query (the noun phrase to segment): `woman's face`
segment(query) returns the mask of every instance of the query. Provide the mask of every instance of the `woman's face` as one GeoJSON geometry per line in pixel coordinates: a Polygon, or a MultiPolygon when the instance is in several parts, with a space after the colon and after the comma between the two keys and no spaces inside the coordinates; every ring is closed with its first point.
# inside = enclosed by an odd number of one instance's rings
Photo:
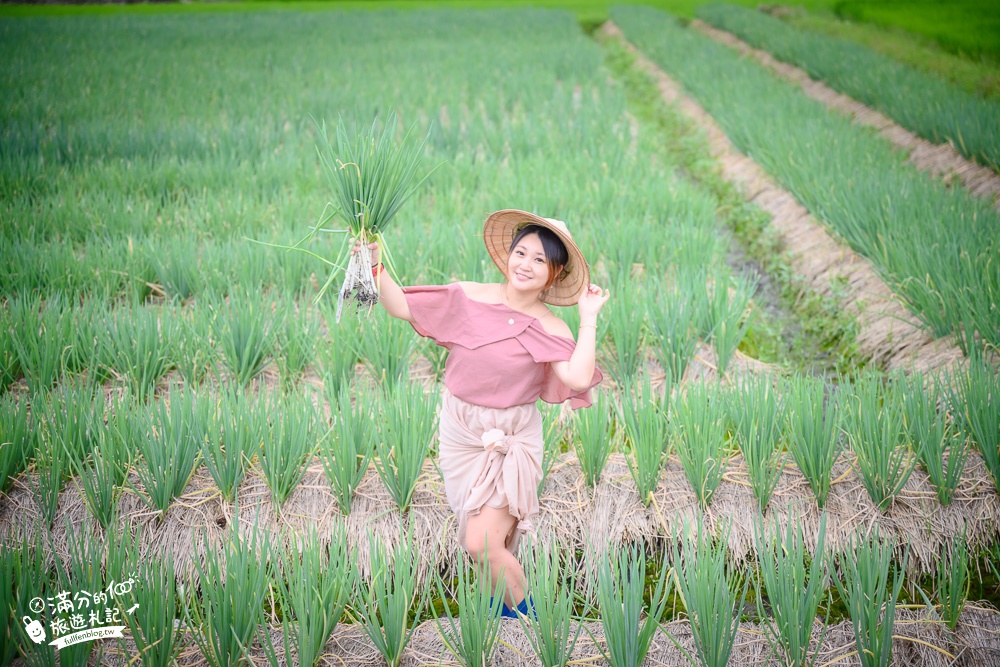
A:
{"type": "Polygon", "coordinates": [[[508,259],[507,266],[507,275],[510,285],[520,291],[543,291],[547,286],[550,271],[542,243],[537,234],[526,234],[513,249],[508,259]]]}

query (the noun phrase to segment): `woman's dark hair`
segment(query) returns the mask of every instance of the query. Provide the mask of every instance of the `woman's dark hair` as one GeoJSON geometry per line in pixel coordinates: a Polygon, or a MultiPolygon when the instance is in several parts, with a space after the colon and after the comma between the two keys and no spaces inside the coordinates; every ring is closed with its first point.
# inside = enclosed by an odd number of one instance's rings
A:
{"type": "Polygon", "coordinates": [[[539,237],[549,269],[549,276],[544,289],[549,289],[562,273],[569,259],[568,251],[559,236],[549,229],[538,225],[527,225],[517,230],[509,249],[511,255],[515,248],[526,235],[535,234],[539,237]]]}

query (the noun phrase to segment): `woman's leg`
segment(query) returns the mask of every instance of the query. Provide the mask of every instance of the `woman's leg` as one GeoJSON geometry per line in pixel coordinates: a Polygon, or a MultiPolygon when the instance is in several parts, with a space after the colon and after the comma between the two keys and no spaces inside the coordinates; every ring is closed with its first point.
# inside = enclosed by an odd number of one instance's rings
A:
{"type": "Polygon", "coordinates": [[[488,562],[494,588],[500,576],[504,577],[506,584],[506,600],[510,608],[515,608],[525,597],[525,587],[523,570],[514,555],[505,548],[506,539],[515,526],[517,519],[509,513],[507,507],[497,509],[484,505],[478,514],[467,518],[465,548],[477,563],[488,562]]]}

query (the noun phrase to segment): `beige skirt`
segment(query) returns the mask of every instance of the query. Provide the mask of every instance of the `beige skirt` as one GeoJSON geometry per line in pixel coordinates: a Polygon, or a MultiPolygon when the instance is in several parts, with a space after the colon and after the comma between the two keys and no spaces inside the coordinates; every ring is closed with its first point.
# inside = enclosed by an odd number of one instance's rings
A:
{"type": "Polygon", "coordinates": [[[498,409],[473,405],[455,397],[446,388],[442,394],[442,404],[439,425],[439,465],[444,481],[447,499],[458,520],[458,540],[464,548],[468,517],[478,514],[484,505],[498,509],[506,507],[517,522],[506,541],[505,547],[514,553],[522,534],[533,531],[532,520],[538,511],[538,486],[542,477],[543,431],[541,415],[534,404],[498,409]]]}

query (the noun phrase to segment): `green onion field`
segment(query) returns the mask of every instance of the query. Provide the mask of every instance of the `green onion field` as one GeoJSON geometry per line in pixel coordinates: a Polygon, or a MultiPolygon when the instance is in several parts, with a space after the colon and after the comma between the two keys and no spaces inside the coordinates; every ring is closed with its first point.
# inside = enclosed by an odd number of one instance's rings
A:
{"type": "MultiPolygon", "coordinates": [[[[988,33],[997,17],[961,3],[948,23],[933,2],[902,9],[816,0],[789,12],[696,3],[270,3],[115,6],[0,5],[0,614],[0,666],[469,665],[680,665],[988,665],[1000,655],[1000,203],[913,166],[906,152],[689,25],[694,16],[769,52],[934,144],[946,144],[1000,180],[1000,103],[983,80],[1000,80],[1000,51],[988,33]],[[336,218],[312,234],[334,197],[324,133],[385,125],[425,142],[414,174],[431,173],[382,231],[400,285],[500,280],[482,241],[482,223],[492,211],[515,207],[565,221],[590,264],[592,280],[613,294],[598,322],[598,363],[605,375],[588,410],[542,404],[546,448],[535,535],[519,547],[535,612],[518,620],[499,618],[488,580],[461,552],[436,461],[438,403],[447,352],[380,309],[336,308],[349,224],[336,218]],[[675,83],[771,181],[766,197],[727,179],[691,106],[664,98],[632,47],[675,83]],[[795,269],[809,263],[830,267],[856,262],[901,309],[875,340],[858,341],[866,318],[883,317],[866,286],[795,269]],[[803,206],[838,253],[802,251],[764,208],[775,196],[803,206]],[[908,57],[881,52],[846,29],[811,29],[849,19],[871,32],[885,31],[908,57]],[[938,48],[970,66],[949,77],[923,63],[938,48]],[[950,37],[981,19],[984,37],[950,37]]],[[[554,308],[576,334],[576,308],[554,308]]]]}

